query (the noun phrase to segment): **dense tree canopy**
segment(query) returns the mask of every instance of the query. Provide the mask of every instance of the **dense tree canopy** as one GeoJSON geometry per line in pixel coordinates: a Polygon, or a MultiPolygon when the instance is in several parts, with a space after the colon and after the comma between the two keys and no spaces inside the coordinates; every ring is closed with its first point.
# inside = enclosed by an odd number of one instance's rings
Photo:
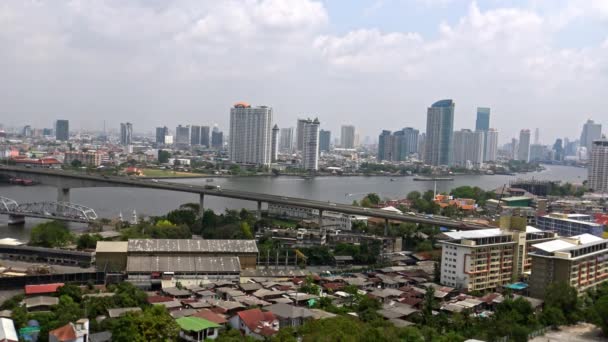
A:
{"type": "Polygon", "coordinates": [[[36,225],[32,230],[30,234],[30,240],[29,244],[33,246],[46,247],[52,248],[57,247],[62,247],[72,242],[73,240],[73,236],[65,223],[57,221],[49,221],[51,222],[46,222],[36,225]]]}

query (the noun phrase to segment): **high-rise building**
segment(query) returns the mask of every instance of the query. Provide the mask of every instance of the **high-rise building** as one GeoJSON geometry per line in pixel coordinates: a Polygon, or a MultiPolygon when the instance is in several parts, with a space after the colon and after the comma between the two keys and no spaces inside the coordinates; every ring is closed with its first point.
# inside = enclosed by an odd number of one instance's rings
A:
{"type": "Polygon", "coordinates": [[[536,161],[534,162],[549,160],[549,155],[550,153],[548,148],[546,145],[538,144],[532,144],[531,146],[530,144],[529,160],[532,161],[536,161]]]}
{"type": "Polygon", "coordinates": [[[163,127],[157,127],[156,130],[156,137],[155,142],[158,144],[166,144],[165,137],[169,135],[169,132],[167,127],[165,126],[163,127]]]}
{"type": "Polygon", "coordinates": [[[426,141],[426,133],[420,133],[418,139],[418,152],[417,150],[419,160],[423,160],[425,159],[426,141]]]}
{"type": "Polygon", "coordinates": [[[125,123],[121,123],[120,126],[120,141],[121,145],[125,146],[133,144],[132,143],[132,134],[133,128],[131,123],[127,122],[125,123]]]}
{"type": "Polygon", "coordinates": [[[308,120],[304,119],[298,119],[297,123],[296,132],[296,150],[299,151],[303,151],[304,143],[304,127],[308,120]]]}
{"type": "Polygon", "coordinates": [[[476,131],[488,131],[490,126],[490,108],[480,107],[477,108],[476,127],[476,131]]]}
{"type": "Polygon", "coordinates": [[[302,165],[305,170],[314,171],[318,170],[319,142],[319,138],[320,124],[319,120],[316,118],[313,120],[308,119],[304,125],[304,133],[303,137],[304,139],[304,143],[302,157],[302,165]]]}
{"type": "Polygon", "coordinates": [[[341,147],[347,149],[353,149],[355,146],[355,127],[352,125],[342,125],[341,128],[341,137],[340,135],[341,143],[341,147]]]}
{"type": "Polygon", "coordinates": [[[598,123],[596,124],[593,120],[589,119],[584,125],[581,135],[580,142],[580,147],[586,147],[588,153],[591,151],[594,141],[602,138],[601,134],[602,126],[598,123]]]}
{"type": "Polygon", "coordinates": [[[455,103],[450,99],[435,102],[427,111],[427,121],[425,147],[425,164],[436,166],[443,165],[450,165],[451,160],[454,113],[455,103]]]}
{"type": "Polygon", "coordinates": [[[292,152],[293,150],[293,134],[294,130],[293,127],[289,127],[291,128],[282,128],[280,131],[280,145],[279,147],[281,151],[288,152],[292,152]]]}
{"type": "Polygon", "coordinates": [[[321,152],[326,152],[330,151],[331,132],[326,130],[320,130],[319,139],[319,148],[321,152]]]}
{"type": "Polygon", "coordinates": [[[486,133],[486,140],[484,145],[485,147],[485,154],[484,161],[496,161],[498,153],[498,130],[491,128],[486,133]]]}
{"type": "Polygon", "coordinates": [[[219,129],[216,124],[216,126],[214,126],[211,135],[211,147],[215,149],[221,149],[224,147],[223,132],[219,131],[219,129]]]}
{"type": "Polygon", "coordinates": [[[238,102],[230,110],[230,122],[229,141],[230,157],[233,162],[239,163],[261,165],[271,165],[272,139],[272,108],[267,106],[253,107],[247,103],[243,102],[238,102]]]}
{"type": "Polygon", "coordinates": [[[393,143],[394,140],[390,130],[383,130],[381,134],[379,135],[378,146],[377,160],[381,162],[382,161],[393,161],[393,150],[394,152],[393,143]]]}
{"type": "Polygon", "coordinates": [[[271,147],[271,160],[272,162],[276,162],[278,158],[278,154],[279,146],[278,147],[279,141],[279,129],[278,125],[275,124],[272,130],[271,147]]]}
{"type": "Polygon", "coordinates": [[[535,128],[534,139],[534,144],[536,145],[540,145],[540,132],[539,128],[535,128]]]}
{"type": "Polygon", "coordinates": [[[563,161],[564,159],[564,150],[563,143],[562,139],[558,138],[555,142],[553,146],[553,160],[558,161],[563,161]]]}
{"type": "Polygon", "coordinates": [[[55,130],[56,140],[63,141],[68,141],[69,139],[69,121],[67,120],[58,120],[56,121],[55,130]]]}
{"type": "Polygon", "coordinates": [[[588,183],[590,189],[595,192],[602,193],[608,193],[608,140],[595,140],[591,149],[590,160],[590,164],[588,170],[588,183]]]}
{"type": "Polygon", "coordinates": [[[208,126],[201,126],[201,130],[200,145],[207,147],[207,148],[211,147],[210,142],[210,127],[208,126]]]}
{"type": "Polygon", "coordinates": [[[462,129],[462,130],[454,132],[453,141],[453,164],[463,167],[480,167],[483,163],[483,152],[485,131],[477,131],[473,132],[468,129],[462,129]]]}
{"type": "Polygon", "coordinates": [[[530,158],[530,130],[526,129],[521,129],[519,137],[519,141],[517,151],[517,157],[516,159],[520,161],[529,162],[530,158]]]}
{"type": "Polygon", "coordinates": [[[399,160],[403,161],[407,159],[410,155],[418,152],[418,148],[419,130],[409,127],[405,127],[402,131],[403,132],[401,141],[399,141],[400,150],[399,151],[399,160]]]}
{"type": "Polygon", "coordinates": [[[191,127],[190,125],[190,144],[194,146],[195,145],[200,145],[201,143],[201,126],[196,125],[192,125],[191,127]]]}
{"type": "Polygon", "coordinates": [[[175,144],[184,146],[190,144],[190,130],[189,126],[184,126],[180,125],[176,127],[175,138],[175,144]]]}

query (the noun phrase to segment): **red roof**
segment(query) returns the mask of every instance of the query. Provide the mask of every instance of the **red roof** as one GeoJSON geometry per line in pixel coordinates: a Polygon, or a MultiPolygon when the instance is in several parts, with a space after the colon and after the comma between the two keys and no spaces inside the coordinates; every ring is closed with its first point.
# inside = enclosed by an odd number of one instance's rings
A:
{"type": "Polygon", "coordinates": [[[227,321],[224,316],[207,309],[203,309],[192,315],[190,316],[195,317],[196,317],[208,320],[217,324],[223,324],[227,323],[227,321]]]}
{"type": "Polygon", "coordinates": [[[326,289],[334,291],[339,290],[345,287],[346,286],[342,283],[337,282],[334,282],[330,283],[326,283],[322,285],[326,289]]]}
{"type": "Polygon", "coordinates": [[[153,304],[157,303],[170,302],[174,300],[172,297],[162,296],[159,295],[155,296],[149,296],[147,299],[148,303],[153,304]]]}
{"type": "Polygon", "coordinates": [[[61,162],[54,158],[31,159],[28,158],[13,158],[14,162],[18,164],[20,163],[27,164],[36,164],[45,165],[58,164],[62,164],[61,162]]]}
{"type": "Polygon", "coordinates": [[[266,336],[270,336],[275,334],[279,331],[274,329],[270,326],[268,324],[276,321],[276,317],[270,312],[264,312],[257,308],[255,309],[246,310],[236,313],[243,322],[252,332],[266,336]]]}
{"type": "Polygon", "coordinates": [[[31,285],[26,285],[25,288],[25,294],[27,295],[36,294],[40,294],[53,293],[57,292],[58,288],[64,285],[64,283],[51,283],[53,284],[31,285]]]}
{"type": "Polygon", "coordinates": [[[69,323],[57,329],[56,329],[49,332],[49,334],[54,336],[60,341],[71,341],[76,339],[77,337],[75,329],[73,325],[69,323]]]}

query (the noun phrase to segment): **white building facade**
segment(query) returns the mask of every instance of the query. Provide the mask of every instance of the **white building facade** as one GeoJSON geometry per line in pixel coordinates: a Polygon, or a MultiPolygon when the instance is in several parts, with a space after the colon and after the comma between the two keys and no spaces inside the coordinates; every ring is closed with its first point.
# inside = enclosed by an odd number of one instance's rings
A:
{"type": "Polygon", "coordinates": [[[499,134],[498,130],[491,128],[486,133],[485,154],[484,161],[496,161],[498,154],[498,134],[499,134]]]}
{"type": "Polygon", "coordinates": [[[593,142],[590,157],[590,164],[588,170],[588,177],[589,187],[595,192],[604,193],[608,193],[608,140],[597,140],[593,142]]]}
{"type": "Polygon", "coordinates": [[[230,120],[229,147],[230,157],[233,162],[243,164],[251,164],[269,166],[272,160],[272,108],[267,106],[255,107],[243,102],[238,102],[230,111],[230,120]]]}
{"type": "Polygon", "coordinates": [[[304,134],[302,157],[302,166],[304,170],[314,171],[318,170],[319,148],[319,138],[320,124],[318,119],[310,120],[310,119],[305,122],[303,130],[304,134]]]}

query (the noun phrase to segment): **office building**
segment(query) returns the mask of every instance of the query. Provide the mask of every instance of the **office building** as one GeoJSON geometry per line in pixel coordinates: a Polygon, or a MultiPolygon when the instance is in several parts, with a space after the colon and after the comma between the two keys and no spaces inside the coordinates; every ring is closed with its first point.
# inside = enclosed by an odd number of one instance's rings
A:
{"type": "Polygon", "coordinates": [[[294,130],[293,127],[289,127],[291,128],[282,128],[280,131],[280,145],[279,147],[281,151],[286,152],[292,152],[293,150],[293,134],[294,130]]]}
{"type": "Polygon", "coordinates": [[[341,143],[341,147],[345,149],[351,149],[355,148],[355,127],[352,125],[342,125],[341,128],[341,137],[340,135],[341,143]]]}
{"type": "Polygon", "coordinates": [[[393,137],[390,130],[383,130],[379,137],[378,144],[378,148],[377,159],[379,162],[384,161],[393,161],[393,137]]]}
{"type": "Polygon", "coordinates": [[[532,161],[536,162],[541,161],[550,160],[550,152],[547,146],[546,145],[538,144],[532,144],[531,146],[530,144],[530,149],[529,160],[532,161]]]}
{"type": "Polygon", "coordinates": [[[69,139],[69,121],[67,120],[57,120],[55,126],[55,132],[56,140],[63,141],[68,141],[69,139]]]}
{"type": "Polygon", "coordinates": [[[32,135],[32,129],[30,125],[27,125],[23,127],[22,134],[25,137],[31,137],[32,135]]]}
{"type": "Polygon", "coordinates": [[[120,126],[120,141],[121,145],[126,146],[130,145],[132,144],[132,140],[133,128],[131,123],[127,122],[128,123],[121,123],[120,126]]]}
{"type": "Polygon", "coordinates": [[[329,152],[330,150],[331,132],[326,130],[321,130],[319,136],[319,148],[321,152],[329,152]]]}
{"type": "Polygon", "coordinates": [[[243,102],[238,102],[230,110],[230,124],[229,141],[230,157],[233,162],[244,164],[265,165],[267,166],[271,164],[272,140],[272,108],[267,106],[253,107],[247,103],[243,102]]]}
{"type": "Polygon", "coordinates": [[[490,127],[490,108],[480,107],[477,108],[476,125],[476,131],[488,131],[490,127]]]}
{"type": "Polygon", "coordinates": [[[526,129],[522,129],[520,132],[518,145],[517,150],[517,156],[516,160],[527,162],[529,162],[530,158],[530,130],[526,129]]]}
{"type": "Polygon", "coordinates": [[[437,102],[427,109],[427,115],[426,136],[425,145],[425,164],[436,166],[443,165],[450,165],[451,159],[453,131],[454,112],[455,106],[454,102],[450,99],[446,99],[437,102]]]}
{"type": "Polygon", "coordinates": [[[530,226],[526,226],[526,217],[505,216],[500,219],[500,228],[496,228],[466,231],[450,232],[442,233],[449,238],[439,243],[442,245],[441,269],[441,284],[470,291],[480,291],[500,289],[505,285],[511,283],[523,274],[529,274],[532,267],[529,253],[533,250],[531,245],[555,239],[556,235],[550,232],[545,232],[530,226]]]}
{"type": "Polygon", "coordinates": [[[601,133],[602,128],[601,124],[597,123],[590,119],[584,124],[581,135],[580,142],[580,147],[586,147],[587,151],[591,151],[594,141],[602,138],[601,133]]]}
{"type": "Polygon", "coordinates": [[[190,144],[194,146],[195,145],[201,145],[201,126],[193,125],[191,126],[190,127],[190,144]]]}
{"type": "Polygon", "coordinates": [[[564,153],[563,140],[558,138],[555,142],[553,146],[553,160],[558,161],[563,161],[564,159],[564,153]]]}
{"type": "Polygon", "coordinates": [[[176,127],[175,138],[175,144],[183,146],[186,146],[190,144],[190,130],[189,126],[184,126],[180,125],[176,127]]]}
{"type": "Polygon", "coordinates": [[[410,155],[418,152],[418,148],[419,132],[418,130],[410,127],[407,127],[402,130],[403,133],[403,137],[399,144],[400,148],[400,160],[406,160],[410,155]]]}
{"type": "Polygon", "coordinates": [[[485,135],[486,139],[484,146],[485,146],[485,154],[484,161],[488,161],[492,162],[497,160],[498,152],[498,131],[492,128],[487,131],[485,135]]]}
{"type": "Polygon", "coordinates": [[[590,155],[590,164],[588,168],[588,186],[592,191],[600,193],[608,193],[608,140],[597,140],[593,142],[590,155]]]}
{"type": "Polygon", "coordinates": [[[604,226],[600,224],[595,223],[591,215],[579,214],[552,213],[547,215],[537,217],[536,224],[537,228],[547,231],[552,231],[557,233],[561,236],[566,236],[566,237],[583,234],[589,234],[602,237],[604,226]]]}
{"type": "Polygon", "coordinates": [[[272,162],[276,162],[278,158],[278,154],[279,146],[278,147],[279,141],[279,129],[278,125],[275,124],[272,130],[271,149],[271,160],[272,162]]]}
{"type": "Polygon", "coordinates": [[[306,119],[298,119],[297,123],[296,132],[296,150],[300,152],[303,151],[304,143],[304,127],[307,121],[306,119]]]}
{"type": "Polygon", "coordinates": [[[210,142],[210,127],[208,126],[201,126],[201,132],[200,145],[207,147],[207,148],[211,147],[210,142]]]}
{"type": "Polygon", "coordinates": [[[483,152],[485,131],[479,131],[473,132],[468,129],[462,129],[462,130],[454,132],[453,141],[453,165],[470,168],[474,167],[477,168],[481,167],[483,163],[483,152]]]}
{"type": "Polygon", "coordinates": [[[419,131],[410,127],[409,127],[396,131],[391,134],[391,131],[385,130],[379,135],[378,153],[377,157],[379,161],[407,161],[411,154],[418,153],[418,149],[419,131]]]}
{"type": "Polygon", "coordinates": [[[566,283],[576,289],[579,294],[591,289],[608,280],[608,240],[589,234],[583,234],[569,237],[561,237],[557,240],[534,244],[533,250],[530,254],[532,266],[531,274],[529,280],[529,293],[532,298],[544,298],[547,286],[556,282],[566,283]]]}
{"type": "Polygon", "coordinates": [[[302,166],[304,170],[314,171],[318,170],[319,144],[319,138],[320,124],[319,120],[316,118],[313,120],[308,119],[304,125],[304,130],[303,128],[304,136],[304,144],[302,154],[302,166]]]}
{"type": "Polygon", "coordinates": [[[219,127],[215,126],[214,127],[211,134],[211,147],[215,149],[222,149],[224,145],[223,134],[223,132],[219,131],[219,127]]]}
{"type": "Polygon", "coordinates": [[[165,137],[169,135],[169,131],[167,127],[165,126],[163,127],[157,127],[156,130],[156,137],[155,142],[158,144],[166,144],[165,137]]]}

